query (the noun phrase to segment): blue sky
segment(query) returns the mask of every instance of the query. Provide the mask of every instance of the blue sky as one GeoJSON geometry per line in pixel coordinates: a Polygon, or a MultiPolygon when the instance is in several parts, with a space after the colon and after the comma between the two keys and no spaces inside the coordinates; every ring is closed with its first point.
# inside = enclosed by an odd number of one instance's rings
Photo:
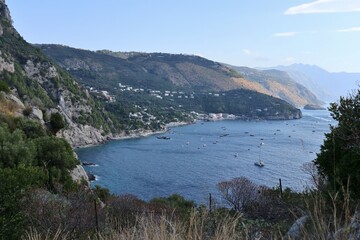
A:
{"type": "Polygon", "coordinates": [[[193,0],[105,0],[101,1],[77,0],[63,0],[59,1],[45,0],[7,0],[16,28],[29,43],[56,43],[89,50],[109,49],[115,51],[132,51],[195,54],[217,61],[240,66],[257,67],[265,67],[297,63],[314,64],[333,72],[343,71],[360,73],[360,0],[193,0]]]}

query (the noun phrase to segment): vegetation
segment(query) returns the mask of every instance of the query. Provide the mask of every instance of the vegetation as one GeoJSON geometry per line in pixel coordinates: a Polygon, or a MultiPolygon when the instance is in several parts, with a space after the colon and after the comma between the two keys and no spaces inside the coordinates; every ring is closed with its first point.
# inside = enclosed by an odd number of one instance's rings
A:
{"type": "MultiPolygon", "coordinates": [[[[218,184],[219,190],[229,205],[225,208],[213,204],[210,212],[205,205],[197,206],[192,202],[176,194],[168,197],[156,198],[147,203],[131,195],[117,196],[111,195],[108,190],[98,186],[91,190],[75,185],[69,176],[68,170],[73,168],[77,162],[70,147],[64,140],[55,138],[51,135],[38,123],[29,120],[0,115],[0,181],[4,183],[1,188],[0,205],[0,238],[11,239],[37,239],[48,238],[77,239],[167,239],[171,238],[182,239],[251,239],[255,238],[276,239],[298,238],[303,239],[323,239],[335,235],[340,239],[350,239],[357,234],[354,226],[353,217],[357,210],[356,190],[349,184],[335,190],[341,190],[340,194],[323,188],[297,193],[290,190],[272,189],[255,184],[243,177],[231,179],[218,184]],[[294,221],[303,216],[303,222],[299,227],[296,238],[293,232],[287,233],[294,221]]],[[[350,138],[352,132],[358,129],[356,118],[349,118],[357,107],[353,95],[351,100],[332,105],[334,117],[339,121],[338,129],[345,127],[353,130],[342,133],[348,136],[341,144],[345,143],[347,147],[342,149],[344,154],[357,148],[357,138],[350,138]]]]}
{"type": "Polygon", "coordinates": [[[9,93],[10,91],[10,90],[7,83],[3,81],[0,81],[0,91],[2,91],[6,93],[9,93]]]}
{"type": "MultiPolygon", "coordinates": [[[[242,177],[228,180],[217,184],[229,206],[212,207],[210,212],[204,205],[198,206],[178,195],[156,198],[148,203],[130,195],[114,196],[106,189],[97,186],[92,190],[86,185],[80,186],[71,179],[70,172],[78,163],[71,146],[64,140],[52,135],[65,126],[63,116],[55,113],[50,118],[50,129],[28,119],[13,117],[18,108],[1,94],[0,105],[0,239],[256,239],[279,239],[297,238],[286,231],[298,217],[305,215],[308,220],[299,226],[298,238],[311,239],[356,239],[360,234],[356,212],[358,208],[360,176],[359,155],[359,107],[360,91],[331,105],[332,116],[340,123],[327,134],[319,156],[315,161],[326,186],[318,185],[319,189],[296,193],[290,190],[272,189],[257,185],[242,177]]],[[[162,124],[174,120],[187,120],[192,118],[185,111],[193,110],[208,112],[225,112],[250,116],[267,117],[280,110],[285,115],[297,110],[282,101],[249,91],[234,89],[235,81],[221,81],[236,78],[239,82],[241,77],[235,72],[217,63],[194,56],[176,56],[165,54],[141,54],[137,53],[117,54],[106,52],[97,54],[76,49],[76,54],[80,54],[86,59],[93,57],[105,62],[108,68],[104,70],[94,62],[86,62],[89,69],[71,69],[71,73],[89,82],[96,87],[112,90],[121,82],[136,87],[167,90],[187,90],[187,94],[193,93],[195,97],[191,101],[185,98],[162,101],[148,94],[124,94],[117,91],[118,103],[107,102],[99,95],[90,95],[66,72],[55,65],[38,49],[30,45],[18,34],[9,21],[0,19],[4,31],[0,39],[1,55],[7,62],[14,61],[15,72],[0,72],[0,91],[8,92],[10,88],[16,88],[21,99],[29,106],[36,106],[43,110],[56,107],[61,93],[68,92],[66,101],[74,105],[90,106],[91,110],[83,110],[73,118],[77,122],[94,126],[107,132],[120,129],[131,130],[142,128],[160,128],[162,124]],[[38,73],[34,76],[25,73],[25,64],[37,66],[38,73]],[[57,73],[45,78],[50,67],[57,73]],[[109,68],[117,69],[114,75],[109,74],[109,68]],[[211,89],[217,96],[208,93],[204,88],[211,89]],[[102,85],[103,79],[108,79],[107,86],[102,85]],[[148,121],[155,116],[157,121],[148,121]],[[141,118],[133,113],[141,113],[141,118]]],[[[47,48],[63,60],[63,51],[73,54],[73,49],[62,47],[57,49],[47,48]]],[[[24,112],[31,114],[30,107],[24,112]]]]}
{"type": "Polygon", "coordinates": [[[65,127],[65,122],[61,114],[57,112],[56,113],[52,113],[50,117],[50,124],[52,132],[55,134],[60,130],[65,127]]]}
{"type": "Polygon", "coordinates": [[[315,162],[322,176],[326,178],[328,187],[335,192],[342,191],[348,187],[350,192],[354,198],[360,199],[360,164],[359,160],[360,156],[360,125],[359,121],[360,117],[360,90],[356,90],[358,91],[347,97],[341,97],[338,103],[332,103],[329,109],[332,113],[333,118],[338,121],[338,126],[331,126],[331,132],[325,135],[325,140],[315,162]]]}
{"type": "MultiPolygon", "coordinates": [[[[225,113],[234,114],[251,118],[286,118],[298,113],[296,109],[284,101],[270,96],[271,92],[267,91],[262,94],[244,89],[248,88],[239,82],[246,81],[234,70],[218,63],[196,56],[155,53],[151,54],[141,53],[115,53],[108,51],[102,51],[94,52],[56,45],[38,45],[44,52],[62,66],[67,68],[70,74],[76,78],[78,82],[86,86],[93,95],[104,103],[105,110],[109,113],[115,128],[123,130],[134,130],[139,128],[156,130],[165,124],[172,121],[191,121],[192,117],[187,113],[194,111],[201,113],[225,113]],[[148,116],[143,119],[131,119],[129,115],[138,112],[143,112],[145,108],[148,116]],[[116,98],[116,102],[110,102],[101,94],[100,90],[107,91],[116,98]],[[156,117],[155,121],[145,121],[151,116],[156,117]],[[124,90],[128,87],[132,90],[124,90]]],[[[89,122],[89,118],[81,117],[78,122],[89,122]]]]}
{"type": "Polygon", "coordinates": [[[0,199],[0,239],[18,239],[25,229],[27,225],[27,216],[22,210],[23,201],[26,195],[35,188],[43,188],[55,192],[59,192],[59,186],[64,189],[71,189],[75,186],[70,177],[69,172],[78,162],[74,155],[71,147],[65,140],[56,138],[48,135],[42,125],[36,122],[22,118],[16,118],[0,115],[0,199]]]}
{"type": "MultiPolygon", "coordinates": [[[[66,95],[67,101],[73,106],[80,108],[85,105],[91,109],[91,111],[86,112],[80,117],[74,117],[74,121],[78,123],[90,125],[102,130],[106,133],[118,130],[114,127],[113,122],[116,126],[116,119],[104,110],[104,104],[100,101],[87,94],[85,90],[71,77],[69,73],[63,70],[46,57],[41,50],[28,43],[19,35],[10,22],[4,19],[0,19],[3,29],[3,33],[0,39],[1,57],[6,61],[14,65],[14,72],[5,71],[0,72],[0,91],[9,92],[9,89],[15,89],[19,97],[27,107],[24,111],[25,116],[31,113],[31,107],[37,107],[44,112],[51,108],[56,108],[59,103],[60,95],[66,95]]],[[[16,110],[11,107],[9,101],[0,100],[0,106],[5,106],[0,108],[0,112],[7,114],[13,114],[16,110]]],[[[56,132],[60,129],[61,125],[56,126],[55,121],[52,131],[56,132]]]]}

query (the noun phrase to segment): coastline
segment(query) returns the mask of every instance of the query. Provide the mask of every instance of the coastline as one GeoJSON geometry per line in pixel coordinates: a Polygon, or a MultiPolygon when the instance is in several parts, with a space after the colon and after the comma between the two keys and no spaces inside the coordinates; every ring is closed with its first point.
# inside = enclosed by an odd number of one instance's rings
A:
{"type": "Polygon", "coordinates": [[[162,134],[167,132],[172,127],[176,127],[180,126],[193,124],[199,121],[211,121],[234,120],[238,119],[241,120],[293,120],[302,118],[302,113],[300,109],[297,109],[300,111],[296,114],[288,115],[280,115],[259,117],[259,116],[255,117],[251,117],[242,115],[237,115],[225,113],[217,113],[201,114],[197,114],[195,119],[191,122],[171,122],[164,125],[163,129],[155,131],[151,130],[143,130],[145,129],[134,130],[129,133],[123,132],[116,134],[110,134],[106,135],[102,141],[92,143],[83,145],[73,146],[73,149],[92,147],[104,144],[110,141],[117,140],[122,140],[138,138],[147,137],[153,135],[162,134]]]}
{"type": "Polygon", "coordinates": [[[169,131],[171,127],[175,127],[193,124],[197,121],[196,120],[192,122],[171,122],[166,124],[162,130],[152,131],[154,130],[135,130],[128,134],[126,134],[124,130],[122,133],[116,134],[112,134],[105,136],[105,140],[104,141],[95,143],[78,146],[73,147],[74,151],[76,149],[92,147],[104,144],[110,141],[122,140],[140,138],[146,137],[154,135],[161,134],[165,133],[169,131]]]}

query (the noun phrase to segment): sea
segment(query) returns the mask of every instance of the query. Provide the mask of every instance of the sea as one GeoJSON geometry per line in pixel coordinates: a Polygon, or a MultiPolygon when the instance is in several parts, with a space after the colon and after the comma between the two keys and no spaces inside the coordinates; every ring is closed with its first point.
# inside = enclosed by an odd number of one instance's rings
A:
{"type": "Polygon", "coordinates": [[[118,195],[131,194],[143,200],[148,201],[156,197],[166,197],[176,193],[199,204],[206,204],[210,193],[218,203],[222,205],[222,200],[217,187],[218,183],[238,177],[245,177],[257,184],[267,186],[271,188],[278,187],[281,178],[283,188],[288,187],[295,191],[301,191],[313,187],[309,173],[304,170],[304,166],[314,160],[324,140],[326,133],[330,132],[330,125],[336,125],[328,110],[304,110],[302,119],[284,121],[254,120],[250,121],[238,120],[227,120],[207,122],[198,121],[194,124],[172,128],[166,133],[139,138],[109,141],[105,144],[76,150],[81,161],[94,163],[94,166],[85,166],[86,170],[96,176],[96,180],[91,184],[108,188],[113,193],[118,195]],[[261,167],[255,165],[260,159],[265,165],[261,167]]]}

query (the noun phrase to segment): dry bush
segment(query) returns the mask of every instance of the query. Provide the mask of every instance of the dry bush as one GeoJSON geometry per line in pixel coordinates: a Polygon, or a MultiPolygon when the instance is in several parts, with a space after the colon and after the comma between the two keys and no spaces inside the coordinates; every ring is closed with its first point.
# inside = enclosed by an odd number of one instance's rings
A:
{"type": "MultiPolygon", "coordinates": [[[[307,208],[307,214],[310,218],[309,224],[304,228],[303,233],[305,239],[317,239],[321,240],[334,239],[357,239],[355,238],[351,238],[354,230],[352,224],[353,217],[355,216],[360,203],[351,200],[349,191],[343,188],[342,192],[345,195],[338,193],[329,193],[325,196],[323,192],[316,191],[311,194],[309,199],[306,200],[307,208]]],[[[356,227],[360,227],[359,222],[356,227]]],[[[356,233],[360,236],[360,231],[356,233]]]]}
{"type": "Polygon", "coordinates": [[[19,107],[19,105],[17,103],[7,99],[3,98],[4,99],[0,99],[0,113],[7,115],[13,115],[18,111],[19,107]]]}
{"type": "Polygon", "coordinates": [[[106,234],[100,233],[100,239],[139,240],[137,239],[148,240],[196,240],[209,239],[220,240],[245,239],[246,233],[241,234],[238,227],[241,220],[241,215],[230,216],[230,215],[225,216],[218,220],[214,219],[208,211],[199,211],[193,210],[191,214],[188,222],[177,221],[165,215],[160,216],[152,214],[143,214],[137,215],[136,221],[134,225],[130,227],[118,229],[113,229],[110,233],[106,234]],[[212,231],[209,231],[209,222],[212,222],[212,231]]]}
{"type": "Polygon", "coordinates": [[[41,234],[44,236],[55,236],[59,229],[63,232],[67,232],[73,238],[78,238],[85,235],[90,235],[96,232],[96,228],[103,228],[105,221],[105,215],[103,209],[100,208],[97,203],[97,215],[95,212],[95,204],[94,197],[88,192],[81,190],[64,196],[51,193],[45,190],[33,190],[24,200],[23,205],[23,211],[29,221],[29,225],[36,229],[36,233],[41,234]]]}
{"type": "Polygon", "coordinates": [[[232,208],[236,211],[242,211],[245,205],[253,201],[257,198],[258,192],[258,186],[243,176],[238,178],[234,178],[228,181],[219,182],[218,187],[219,191],[222,193],[223,197],[232,208]]]}

